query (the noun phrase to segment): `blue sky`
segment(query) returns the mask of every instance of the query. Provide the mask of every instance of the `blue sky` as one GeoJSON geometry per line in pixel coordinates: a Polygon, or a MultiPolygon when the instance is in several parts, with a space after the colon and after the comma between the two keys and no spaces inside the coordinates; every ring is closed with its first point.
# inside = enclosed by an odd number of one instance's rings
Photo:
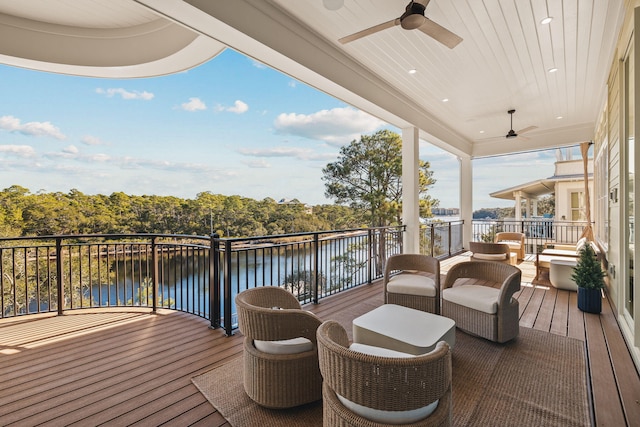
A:
{"type": "MultiPolygon", "coordinates": [[[[254,198],[295,198],[310,204],[333,203],[324,197],[323,166],[337,160],[340,146],[381,129],[400,130],[321,92],[230,50],[226,51],[207,63],[180,74],[146,79],[100,79],[51,74],[0,65],[0,186],[21,185],[32,191],[66,192],[74,188],[86,194],[110,194],[117,191],[138,195],[151,194],[193,198],[200,192],[209,191],[215,194],[238,195],[254,198]]],[[[500,158],[474,160],[474,208],[512,206],[510,202],[489,198],[489,192],[553,175],[554,152],[540,152],[500,158]],[[496,179],[496,165],[500,167],[501,179],[496,179]]],[[[437,183],[432,193],[442,207],[458,207],[458,162],[455,157],[422,141],[419,157],[430,162],[437,183]]]]}

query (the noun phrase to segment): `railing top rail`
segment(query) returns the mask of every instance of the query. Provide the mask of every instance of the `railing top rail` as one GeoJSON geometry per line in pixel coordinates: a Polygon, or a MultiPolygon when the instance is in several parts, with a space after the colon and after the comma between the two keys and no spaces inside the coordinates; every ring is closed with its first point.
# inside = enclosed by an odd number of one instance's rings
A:
{"type": "Polygon", "coordinates": [[[154,238],[169,239],[181,239],[204,240],[209,241],[210,237],[208,236],[169,234],[139,233],[132,233],[128,234],[80,234],[58,235],[32,236],[0,237],[0,242],[11,241],[27,241],[50,240],[62,239],[67,240],[92,239],[100,238],[105,239],[131,239],[138,238],[150,240],[154,238]]]}
{"type": "Polygon", "coordinates": [[[340,234],[358,233],[362,234],[366,233],[370,230],[387,230],[391,229],[398,230],[403,230],[407,227],[403,225],[396,226],[390,226],[348,229],[308,232],[291,233],[285,234],[265,236],[239,237],[219,238],[220,241],[231,242],[245,241],[274,240],[298,237],[317,235],[319,236],[323,235],[340,234]]]}

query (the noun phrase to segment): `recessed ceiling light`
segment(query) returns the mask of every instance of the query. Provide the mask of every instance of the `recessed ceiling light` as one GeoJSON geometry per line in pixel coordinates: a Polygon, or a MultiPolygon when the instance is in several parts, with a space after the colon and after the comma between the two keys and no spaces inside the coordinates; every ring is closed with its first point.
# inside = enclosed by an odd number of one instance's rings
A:
{"type": "Polygon", "coordinates": [[[548,70],[549,73],[554,73],[558,71],[559,70],[555,67],[553,67],[549,69],[548,70]]]}
{"type": "Polygon", "coordinates": [[[481,134],[484,134],[485,132],[486,131],[482,130],[478,132],[481,134]]]}
{"type": "Polygon", "coordinates": [[[444,98],[443,100],[442,98],[442,102],[447,102],[450,100],[448,98],[444,98]]]}
{"type": "Polygon", "coordinates": [[[543,25],[546,25],[550,23],[553,19],[552,17],[545,17],[539,22],[543,25]]]}
{"type": "Polygon", "coordinates": [[[559,119],[563,119],[563,116],[557,116],[556,119],[561,120],[559,119]]]}
{"type": "Polygon", "coordinates": [[[344,0],[323,0],[323,4],[326,9],[331,10],[337,10],[341,8],[344,4],[344,0]]]}
{"type": "Polygon", "coordinates": [[[415,69],[411,69],[407,72],[410,74],[414,74],[417,73],[417,70],[415,69]]]}

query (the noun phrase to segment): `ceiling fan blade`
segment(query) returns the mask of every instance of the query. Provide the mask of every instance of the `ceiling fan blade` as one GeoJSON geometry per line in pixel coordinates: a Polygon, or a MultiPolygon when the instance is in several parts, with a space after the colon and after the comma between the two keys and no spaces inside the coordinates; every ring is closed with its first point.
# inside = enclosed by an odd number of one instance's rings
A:
{"type": "Polygon", "coordinates": [[[525,136],[523,136],[519,134],[518,133],[517,139],[520,139],[526,141],[530,140],[530,138],[525,136]]]}
{"type": "Polygon", "coordinates": [[[458,45],[463,39],[457,35],[438,24],[428,18],[425,18],[425,21],[418,29],[451,49],[458,45]]]}
{"type": "Polygon", "coordinates": [[[477,138],[473,141],[480,142],[496,141],[505,139],[505,137],[503,136],[493,136],[491,137],[477,138]]]}
{"type": "Polygon", "coordinates": [[[395,26],[400,24],[400,20],[401,19],[397,18],[381,24],[376,25],[372,27],[366,29],[344,37],[338,40],[340,43],[345,44],[358,39],[375,33],[395,26]]]}
{"type": "Polygon", "coordinates": [[[536,126],[530,126],[525,128],[524,128],[516,132],[519,135],[523,133],[525,133],[533,130],[539,128],[536,126]]]}

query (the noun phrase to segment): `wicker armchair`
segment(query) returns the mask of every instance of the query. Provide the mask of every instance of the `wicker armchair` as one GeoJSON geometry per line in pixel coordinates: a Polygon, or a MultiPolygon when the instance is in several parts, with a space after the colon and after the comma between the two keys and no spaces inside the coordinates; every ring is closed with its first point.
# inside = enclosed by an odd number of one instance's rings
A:
{"type": "Polygon", "coordinates": [[[397,254],[388,258],[385,267],[383,283],[384,283],[384,303],[395,304],[436,314],[440,314],[440,261],[432,256],[413,254],[397,254]],[[392,275],[395,271],[400,271],[400,274],[392,275]]]}
{"type": "Polygon", "coordinates": [[[382,355],[373,355],[349,349],[349,341],[345,330],[337,321],[326,321],[317,330],[320,367],[324,379],[323,386],[323,426],[373,427],[385,425],[384,417],[393,411],[392,415],[408,416],[407,411],[412,411],[413,418],[419,417],[414,413],[428,407],[432,412],[424,418],[404,420],[412,426],[450,426],[452,421],[452,371],[451,352],[448,344],[442,340],[431,353],[413,357],[390,357],[382,355]],[[349,407],[360,405],[356,410],[375,417],[383,417],[374,420],[354,412],[349,407]]]}
{"type": "Polygon", "coordinates": [[[523,260],[525,256],[525,234],[517,232],[499,232],[495,234],[494,243],[505,243],[509,245],[511,251],[517,253],[517,260],[523,260]]]}
{"type": "Polygon", "coordinates": [[[519,330],[519,304],[517,299],[513,297],[514,293],[520,290],[521,282],[521,271],[516,267],[501,263],[487,261],[483,262],[468,261],[454,265],[447,273],[442,292],[442,315],[454,320],[458,328],[466,332],[497,342],[502,343],[517,337],[519,330]]]}
{"type": "Polygon", "coordinates": [[[319,400],[322,396],[322,378],[319,370],[316,339],[316,331],[321,322],[314,314],[301,309],[300,303],[290,292],[278,287],[267,286],[244,291],[237,295],[235,301],[237,306],[239,329],[244,335],[244,370],[243,374],[244,388],[249,397],[261,406],[272,408],[288,408],[319,400]]]}
{"type": "Polygon", "coordinates": [[[509,245],[505,243],[469,242],[469,248],[472,253],[470,259],[474,261],[494,261],[509,264],[516,264],[516,256],[511,257],[511,251],[509,245]]]}

